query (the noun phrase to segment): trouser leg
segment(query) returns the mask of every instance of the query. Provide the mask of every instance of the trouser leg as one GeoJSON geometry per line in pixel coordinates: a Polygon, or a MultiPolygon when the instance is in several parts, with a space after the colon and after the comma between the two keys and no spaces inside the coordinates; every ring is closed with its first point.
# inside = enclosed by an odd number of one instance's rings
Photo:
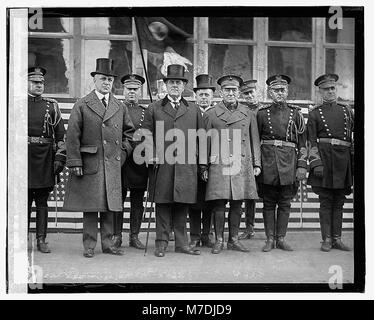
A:
{"type": "Polygon", "coordinates": [[[35,193],[36,215],[36,238],[39,239],[45,239],[47,234],[48,214],[48,206],[47,202],[49,195],[49,191],[43,190],[36,190],[35,193]]]}
{"type": "Polygon", "coordinates": [[[335,239],[341,238],[342,232],[343,213],[343,209],[345,198],[344,190],[337,189],[339,190],[333,190],[333,195],[332,216],[332,237],[335,239]]]}
{"type": "Polygon", "coordinates": [[[187,222],[187,218],[188,210],[189,206],[187,204],[179,203],[175,203],[173,207],[172,218],[173,228],[175,236],[175,248],[180,248],[184,247],[188,245],[187,228],[186,226],[187,222]]]}
{"type": "Polygon", "coordinates": [[[97,241],[98,225],[98,219],[97,212],[83,212],[83,245],[85,250],[92,249],[94,249],[96,245],[97,241]]]}
{"type": "Polygon", "coordinates": [[[253,230],[254,226],[255,218],[255,213],[256,201],[252,199],[245,201],[245,219],[246,229],[249,230],[253,230]]]}
{"type": "Polygon", "coordinates": [[[172,204],[162,204],[156,203],[156,239],[155,241],[156,247],[166,247],[168,243],[169,239],[169,234],[171,227],[171,222],[172,204]]]}
{"type": "Polygon", "coordinates": [[[290,214],[291,206],[291,201],[293,197],[293,186],[281,186],[280,189],[279,197],[278,201],[277,218],[277,237],[281,238],[286,236],[289,218],[290,214]]]}
{"type": "Polygon", "coordinates": [[[100,212],[100,228],[101,242],[102,250],[108,249],[108,248],[112,247],[113,243],[112,239],[113,233],[113,223],[114,215],[121,215],[124,213],[120,212],[115,212],[109,211],[107,212],[100,212]]]}
{"type": "Polygon", "coordinates": [[[190,240],[193,241],[200,241],[201,239],[201,210],[191,209],[190,207],[189,212],[190,234],[190,240]]]}
{"type": "Polygon", "coordinates": [[[203,210],[202,213],[202,238],[206,240],[208,240],[210,236],[212,233],[212,212],[211,208],[207,205],[203,210]]]}
{"type": "Polygon", "coordinates": [[[145,190],[143,189],[130,189],[130,203],[131,207],[130,212],[130,238],[134,237],[138,237],[138,235],[140,231],[143,215],[144,208],[143,203],[143,199],[145,190]]]}
{"type": "Polygon", "coordinates": [[[238,233],[240,224],[241,214],[242,200],[231,200],[230,203],[230,207],[228,219],[229,227],[229,241],[234,242],[238,241],[238,233]]]}
{"type": "Polygon", "coordinates": [[[266,236],[268,238],[274,239],[275,235],[275,211],[277,202],[278,192],[277,188],[272,186],[267,185],[263,185],[263,214],[264,224],[266,236]]]}
{"type": "Polygon", "coordinates": [[[330,239],[332,235],[331,230],[332,232],[332,225],[333,203],[333,197],[332,192],[328,189],[324,189],[324,192],[319,193],[319,199],[320,205],[319,212],[321,231],[322,240],[325,241],[326,239],[330,239]]]}
{"type": "Polygon", "coordinates": [[[213,221],[214,219],[214,225],[216,240],[217,241],[223,242],[224,240],[224,232],[225,214],[225,210],[226,200],[215,200],[213,204],[212,216],[213,215],[214,216],[213,221]]]}

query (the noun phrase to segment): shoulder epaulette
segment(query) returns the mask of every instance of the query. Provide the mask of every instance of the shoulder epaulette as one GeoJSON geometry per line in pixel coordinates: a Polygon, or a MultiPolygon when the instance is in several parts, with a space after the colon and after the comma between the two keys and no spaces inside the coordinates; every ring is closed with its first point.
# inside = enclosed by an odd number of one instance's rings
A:
{"type": "Polygon", "coordinates": [[[259,110],[259,111],[270,108],[272,106],[270,105],[260,105],[259,110]]]}
{"type": "Polygon", "coordinates": [[[53,99],[54,98],[42,97],[43,100],[49,102],[58,104],[57,100],[53,99]]]}
{"type": "Polygon", "coordinates": [[[310,112],[314,110],[320,106],[316,104],[317,105],[309,105],[308,108],[308,112],[310,112]]]}

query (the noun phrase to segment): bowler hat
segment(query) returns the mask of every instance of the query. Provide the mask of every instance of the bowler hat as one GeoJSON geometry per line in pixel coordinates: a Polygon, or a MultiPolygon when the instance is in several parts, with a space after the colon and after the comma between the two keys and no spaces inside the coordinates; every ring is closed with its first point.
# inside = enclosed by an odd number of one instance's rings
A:
{"type": "Polygon", "coordinates": [[[114,63],[112,59],[104,58],[100,58],[96,59],[96,70],[90,73],[93,78],[96,74],[101,74],[109,76],[117,77],[113,70],[113,65],[114,63]]]}
{"type": "Polygon", "coordinates": [[[163,79],[164,82],[171,79],[180,80],[181,80],[187,83],[188,81],[188,80],[185,76],[185,67],[182,65],[174,64],[167,66],[167,75],[163,79]]]}
{"type": "Polygon", "coordinates": [[[212,84],[213,80],[212,76],[211,76],[207,74],[201,74],[197,76],[196,77],[196,81],[197,85],[194,89],[193,87],[194,92],[195,92],[200,89],[212,89],[214,93],[215,89],[215,86],[212,84]]]}

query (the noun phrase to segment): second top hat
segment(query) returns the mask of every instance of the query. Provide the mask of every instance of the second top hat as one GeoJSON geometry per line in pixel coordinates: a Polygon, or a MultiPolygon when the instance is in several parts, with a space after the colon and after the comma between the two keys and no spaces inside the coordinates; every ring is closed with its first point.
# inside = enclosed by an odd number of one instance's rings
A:
{"type": "Polygon", "coordinates": [[[174,64],[167,66],[167,73],[166,77],[163,78],[164,82],[171,79],[180,80],[181,80],[187,83],[188,81],[188,80],[185,76],[185,69],[183,65],[174,64]]]}
{"type": "Polygon", "coordinates": [[[104,58],[100,58],[96,59],[96,70],[90,73],[93,78],[96,74],[101,74],[109,76],[117,77],[118,76],[114,73],[113,66],[114,62],[112,59],[104,58]]]}
{"type": "Polygon", "coordinates": [[[197,76],[196,77],[196,81],[197,85],[194,89],[193,87],[194,92],[195,92],[200,89],[212,89],[214,93],[215,89],[215,87],[213,84],[213,77],[207,74],[202,74],[197,76]]]}

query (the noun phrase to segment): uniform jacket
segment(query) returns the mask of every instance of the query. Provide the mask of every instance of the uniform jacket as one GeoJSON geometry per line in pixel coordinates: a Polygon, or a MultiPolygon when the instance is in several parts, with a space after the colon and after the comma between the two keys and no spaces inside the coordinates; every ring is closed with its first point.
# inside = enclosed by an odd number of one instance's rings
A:
{"type": "Polygon", "coordinates": [[[307,157],[306,140],[305,123],[299,107],[285,103],[281,106],[274,103],[273,104],[261,107],[257,114],[258,128],[261,140],[279,140],[296,143],[296,148],[289,146],[280,146],[261,144],[262,173],[259,177],[259,183],[271,185],[293,185],[296,181],[296,167],[307,168],[307,157]]]}
{"type": "Polygon", "coordinates": [[[341,103],[332,102],[334,103],[325,103],[313,109],[309,114],[307,126],[308,137],[308,141],[310,145],[309,157],[310,167],[310,171],[308,179],[308,184],[317,187],[336,189],[342,189],[349,188],[353,185],[351,160],[352,152],[352,148],[347,146],[338,145],[334,145],[326,143],[318,143],[317,138],[333,138],[349,142],[352,142],[353,124],[354,126],[353,113],[349,106],[341,103]],[[323,166],[323,178],[316,177],[312,169],[321,165],[323,166]]]}
{"type": "MultiPolygon", "coordinates": [[[[135,188],[147,189],[148,174],[148,170],[145,163],[141,164],[136,164],[133,158],[132,152],[122,168],[122,181],[124,189],[135,188]]],[[[140,139],[135,138],[140,133],[136,130],[142,128],[145,114],[146,106],[142,106],[138,104],[134,104],[125,102],[131,119],[135,128],[134,141],[137,140],[136,144],[141,143],[140,139]]]]}
{"type": "Polygon", "coordinates": [[[90,212],[107,211],[122,211],[123,205],[121,187],[121,167],[132,150],[131,142],[134,128],[126,107],[110,93],[109,102],[106,110],[94,91],[93,91],[75,103],[68,122],[67,139],[67,167],[82,166],[84,175],[80,177],[70,174],[65,195],[64,207],[66,210],[90,212]]]}
{"type": "Polygon", "coordinates": [[[28,137],[41,137],[53,139],[52,143],[32,143],[28,142],[28,188],[48,188],[52,189],[55,183],[54,168],[54,161],[57,160],[65,163],[66,159],[65,134],[65,130],[60,111],[56,100],[39,96],[33,97],[29,95],[28,98],[28,137]]]}
{"type": "Polygon", "coordinates": [[[254,199],[258,198],[255,179],[253,171],[254,166],[261,167],[260,150],[260,144],[256,119],[254,113],[245,106],[239,103],[236,110],[231,112],[226,107],[222,101],[213,108],[207,111],[204,115],[204,123],[207,131],[217,129],[218,135],[213,134],[208,141],[209,168],[206,195],[206,200],[226,199],[233,200],[254,199]],[[235,144],[236,140],[240,142],[240,145],[235,144]],[[238,136],[233,132],[239,132],[238,136]]]}
{"type": "Polygon", "coordinates": [[[148,130],[151,134],[150,141],[153,145],[155,154],[161,163],[155,176],[153,170],[150,179],[150,197],[157,203],[172,203],[176,202],[181,203],[191,204],[196,202],[196,198],[198,175],[198,164],[199,160],[197,155],[198,147],[194,150],[188,147],[188,130],[193,131],[203,127],[202,117],[200,111],[196,105],[187,101],[183,98],[181,99],[179,109],[175,110],[167,97],[163,99],[155,102],[149,105],[146,111],[143,128],[148,130]],[[176,141],[181,142],[181,148],[172,152],[175,157],[181,156],[182,161],[177,161],[173,164],[166,161],[167,155],[170,155],[170,147],[176,141]],[[171,133],[171,129],[178,129],[181,134],[173,140],[171,133]],[[170,140],[165,142],[165,135],[168,133],[170,140]],[[194,159],[194,163],[189,163],[188,158],[194,159]]]}

